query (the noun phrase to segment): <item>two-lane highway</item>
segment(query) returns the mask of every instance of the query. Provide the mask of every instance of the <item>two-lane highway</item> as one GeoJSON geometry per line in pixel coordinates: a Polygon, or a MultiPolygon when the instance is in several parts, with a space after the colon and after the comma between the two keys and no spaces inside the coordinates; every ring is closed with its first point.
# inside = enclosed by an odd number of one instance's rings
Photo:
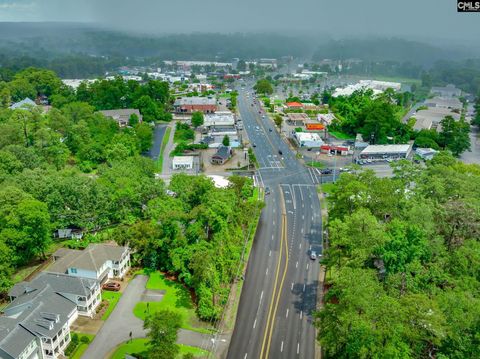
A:
{"type": "Polygon", "coordinates": [[[259,106],[253,105],[252,97],[247,95],[247,90],[241,90],[238,103],[241,116],[251,144],[255,144],[254,150],[259,166],[258,174],[264,185],[270,187],[270,194],[266,196],[266,206],[263,210],[250,257],[239,306],[236,325],[229,348],[228,358],[313,358],[315,354],[315,333],[312,317],[316,304],[319,269],[319,260],[310,259],[311,251],[322,254],[322,230],[320,206],[314,182],[307,169],[297,161],[294,153],[282,139],[268,118],[262,118],[259,106]]]}

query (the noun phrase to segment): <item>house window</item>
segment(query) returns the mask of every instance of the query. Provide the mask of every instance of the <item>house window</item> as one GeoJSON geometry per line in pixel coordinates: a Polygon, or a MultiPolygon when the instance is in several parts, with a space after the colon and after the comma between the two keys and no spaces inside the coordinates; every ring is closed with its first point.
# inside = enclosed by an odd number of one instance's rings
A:
{"type": "Polygon", "coordinates": [[[70,270],[72,274],[77,274],[77,269],[75,268],[71,268],[71,270],[70,270]]]}

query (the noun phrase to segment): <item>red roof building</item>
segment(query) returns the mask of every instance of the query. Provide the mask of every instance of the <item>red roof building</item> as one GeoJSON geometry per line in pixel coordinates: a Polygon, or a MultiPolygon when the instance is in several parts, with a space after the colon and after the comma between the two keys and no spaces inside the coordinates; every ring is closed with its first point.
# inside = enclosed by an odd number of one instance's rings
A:
{"type": "Polygon", "coordinates": [[[302,103],[298,102],[287,102],[286,105],[288,108],[293,109],[302,109],[304,107],[302,103]]]}

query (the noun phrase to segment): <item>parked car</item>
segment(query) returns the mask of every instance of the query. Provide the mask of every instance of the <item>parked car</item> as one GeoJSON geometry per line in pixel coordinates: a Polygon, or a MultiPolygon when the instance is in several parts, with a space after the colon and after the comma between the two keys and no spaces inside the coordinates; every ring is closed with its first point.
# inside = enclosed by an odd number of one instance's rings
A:
{"type": "Polygon", "coordinates": [[[116,292],[120,290],[120,284],[116,282],[110,282],[103,284],[102,287],[103,290],[112,291],[116,291],[116,292]]]}
{"type": "Polygon", "coordinates": [[[332,174],[333,172],[333,170],[328,168],[324,169],[323,168],[320,172],[322,173],[320,174],[332,174]]]}

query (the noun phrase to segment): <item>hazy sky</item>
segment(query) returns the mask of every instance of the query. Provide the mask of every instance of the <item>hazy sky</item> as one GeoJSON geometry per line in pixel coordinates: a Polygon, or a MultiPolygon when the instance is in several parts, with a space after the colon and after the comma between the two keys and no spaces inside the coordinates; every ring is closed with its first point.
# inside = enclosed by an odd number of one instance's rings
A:
{"type": "Polygon", "coordinates": [[[0,0],[0,21],[69,21],[94,22],[121,29],[160,33],[171,32],[193,32],[280,31],[308,32],[319,34],[329,34],[334,37],[373,35],[382,36],[400,36],[433,39],[477,40],[480,33],[480,13],[456,13],[456,0],[300,0],[293,1],[277,0],[84,0],[0,0]]]}

